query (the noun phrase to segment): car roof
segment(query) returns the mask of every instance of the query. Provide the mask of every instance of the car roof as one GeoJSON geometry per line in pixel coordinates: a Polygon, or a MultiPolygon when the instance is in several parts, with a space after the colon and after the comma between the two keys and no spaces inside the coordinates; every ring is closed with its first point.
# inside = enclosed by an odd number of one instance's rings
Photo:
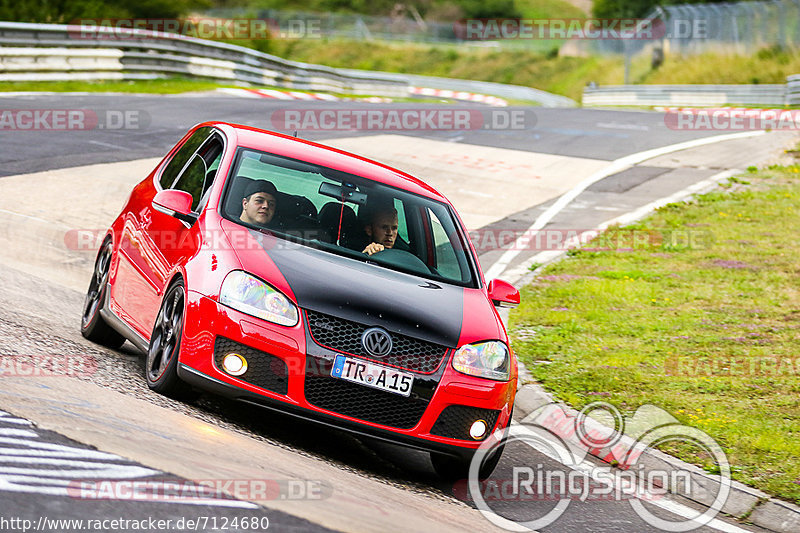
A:
{"type": "Polygon", "coordinates": [[[416,177],[389,166],[361,156],[311,141],[253,127],[216,121],[204,123],[198,126],[212,126],[220,129],[238,146],[255,149],[319,165],[370,179],[380,183],[450,204],[437,190],[416,177]]]}

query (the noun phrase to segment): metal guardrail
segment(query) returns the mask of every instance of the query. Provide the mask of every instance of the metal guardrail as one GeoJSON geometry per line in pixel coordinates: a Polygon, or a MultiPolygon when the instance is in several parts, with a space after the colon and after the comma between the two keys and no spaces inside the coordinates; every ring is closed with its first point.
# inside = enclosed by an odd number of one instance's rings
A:
{"type": "Polygon", "coordinates": [[[594,87],[588,86],[584,89],[582,102],[584,106],[714,106],[729,104],[741,104],[771,106],[782,106],[786,104],[800,102],[800,76],[791,76],[797,79],[787,85],[779,84],[744,85],[629,85],[594,87]],[[794,102],[789,101],[791,93],[794,102]]]}
{"type": "Polygon", "coordinates": [[[92,28],[88,35],[78,26],[0,22],[0,81],[44,81],[55,80],[150,79],[175,75],[209,78],[231,82],[275,86],[293,89],[395,97],[409,96],[409,88],[414,85],[486,94],[540,103],[548,107],[574,106],[575,102],[570,99],[527,87],[482,82],[333,68],[287,60],[244,47],[174,34],[119,28],[92,28]]]}
{"type": "Polygon", "coordinates": [[[173,34],[115,28],[113,33],[98,28],[91,37],[81,33],[81,28],[76,26],[1,22],[0,27],[0,80],[7,81],[50,79],[73,79],[76,72],[84,79],[120,79],[164,76],[177,74],[306,90],[316,90],[389,96],[407,96],[409,83],[404,77],[353,71],[346,72],[328,67],[291,61],[243,47],[173,34]]]}
{"type": "Polygon", "coordinates": [[[457,91],[491,94],[502,98],[538,102],[545,107],[575,107],[578,103],[567,97],[550,93],[529,87],[505,84],[458,79],[410,75],[405,75],[412,85],[437,89],[447,89],[457,91]]]}
{"type": "Polygon", "coordinates": [[[791,75],[787,77],[785,101],[786,105],[800,105],[800,75],[791,75]]]}

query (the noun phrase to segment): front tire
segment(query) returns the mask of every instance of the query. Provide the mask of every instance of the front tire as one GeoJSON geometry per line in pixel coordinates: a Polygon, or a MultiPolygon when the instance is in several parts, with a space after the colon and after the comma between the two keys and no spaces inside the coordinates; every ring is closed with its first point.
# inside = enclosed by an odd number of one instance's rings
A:
{"type": "Polygon", "coordinates": [[[182,337],[185,311],[185,289],[183,280],[178,280],[170,286],[166,293],[157,316],[151,337],[145,365],[145,376],[150,389],[163,395],[182,400],[191,399],[193,395],[190,387],[177,376],[177,369],[182,337]]]}
{"type": "Polygon", "coordinates": [[[113,246],[110,239],[106,239],[98,253],[94,267],[92,278],[84,302],[81,324],[81,332],[84,337],[91,341],[113,349],[118,349],[125,343],[125,338],[115,330],[108,325],[102,317],[100,312],[105,302],[113,252],[113,246]]]}

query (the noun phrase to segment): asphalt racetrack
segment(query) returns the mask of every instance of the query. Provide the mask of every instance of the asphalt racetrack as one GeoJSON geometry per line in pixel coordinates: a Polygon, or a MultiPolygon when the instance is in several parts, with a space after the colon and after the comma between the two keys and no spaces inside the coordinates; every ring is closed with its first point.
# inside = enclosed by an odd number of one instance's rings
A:
{"type": "MultiPolygon", "coordinates": [[[[408,111],[460,109],[472,116],[469,127],[458,129],[303,129],[297,135],[389,163],[430,183],[450,199],[481,244],[478,248],[483,269],[515,283],[544,249],[533,246],[510,254],[496,246],[498,234],[517,235],[536,225],[558,232],[595,228],[665,198],[677,198],[741,169],[776,161],[796,138],[787,132],[745,134],[710,143],[710,138],[737,132],[673,130],[666,126],[663,113],[613,110],[498,108],[471,105],[383,104],[242,99],[212,93],[192,96],[84,95],[19,95],[0,98],[0,110],[80,110],[93,119],[84,130],[29,129],[0,131],[0,355],[88,364],[92,371],[59,376],[3,376],[0,391],[0,516],[17,522],[0,523],[0,530],[84,530],[111,531],[139,530],[318,531],[502,531],[479,512],[460,486],[438,480],[426,454],[372,441],[207,395],[188,405],[149,392],[143,376],[143,357],[129,344],[114,352],[88,342],[79,333],[80,310],[94,259],[94,243],[79,245],[69,237],[79,231],[104,230],[117,214],[133,185],[145,177],[192,125],[207,120],[220,120],[282,131],[287,111],[408,111]],[[154,497],[141,502],[118,497],[135,481],[146,483],[154,497]],[[183,489],[182,498],[164,492],[164,485],[183,489]],[[117,479],[118,484],[98,487],[98,479],[117,479]],[[572,191],[571,201],[558,203],[572,191]]],[[[540,531],[640,532],[653,530],[625,499],[571,502],[560,518],[540,531]]],[[[499,481],[512,479],[514,466],[527,465],[567,472],[571,469],[538,450],[519,442],[508,448],[495,475],[499,481]]],[[[499,510],[507,520],[530,521],[554,508],[554,501],[505,502],[499,510]]],[[[653,514],[675,521],[692,506],[687,502],[643,502],[653,514]]],[[[696,531],[761,531],[722,518],[696,531]]]]}

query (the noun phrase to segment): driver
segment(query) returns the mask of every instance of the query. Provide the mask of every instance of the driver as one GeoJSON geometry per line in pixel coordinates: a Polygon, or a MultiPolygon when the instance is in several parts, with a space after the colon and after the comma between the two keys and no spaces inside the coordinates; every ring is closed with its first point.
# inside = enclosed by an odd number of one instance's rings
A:
{"type": "Polygon", "coordinates": [[[252,183],[245,189],[244,196],[242,200],[242,212],[240,216],[240,220],[253,225],[266,226],[271,222],[275,214],[277,205],[277,189],[270,181],[262,180],[257,180],[252,183]]]}
{"type": "Polygon", "coordinates": [[[393,248],[397,241],[398,229],[398,214],[396,209],[389,203],[371,209],[365,225],[364,230],[371,241],[362,252],[371,255],[380,251],[393,248]]]}

